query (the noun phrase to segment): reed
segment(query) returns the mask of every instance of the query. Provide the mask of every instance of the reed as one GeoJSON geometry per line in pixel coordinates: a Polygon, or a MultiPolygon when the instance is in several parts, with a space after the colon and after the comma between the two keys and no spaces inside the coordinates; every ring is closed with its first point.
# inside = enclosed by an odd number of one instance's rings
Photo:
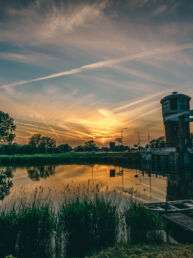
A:
{"type": "MultiPolygon", "coordinates": [[[[71,203],[62,206],[59,212],[58,223],[59,227],[58,232],[65,234],[66,238],[66,249],[65,251],[66,257],[83,257],[89,254],[94,251],[96,251],[108,246],[113,246],[116,242],[116,237],[118,225],[118,214],[116,208],[109,203],[104,200],[97,197],[94,199],[96,200],[88,201],[89,200],[81,201],[78,198],[71,203]]],[[[63,243],[57,243],[61,245],[63,243]]]]}
{"type": "Polygon", "coordinates": [[[54,201],[52,191],[46,191],[42,188],[35,189],[34,196],[30,197],[23,193],[24,198],[20,200],[17,199],[5,205],[1,205],[0,214],[0,257],[5,257],[11,254],[15,257],[23,258],[28,257],[44,258],[55,257],[59,258],[68,257],[84,257],[107,247],[114,246],[119,241],[123,241],[123,238],[119,239],[120,231],[125,227],[130,228],[130,243],[140,243],[148,241],[159,243],[161,240],[157,234],[158,230],[164,229],[164,225],[161,219],[155,214],[150,211],[145,209],[142,205],[131,200],[125,205],[130,208],[125,209],[120,205],[121,199],[117,200],[116,193],[110,193],[104,190],[104,186],[101,184],[95,185],[90,182],[86,185],[66,185],[61,193],[57,195],[54,201]]]}
{"type": "Polygon", "coordinates": [[[130,208],[125,211],[125,220],[127,229],[128,239],[131,244],[146,243],[158,243],[163,242],[163,231],[165,231],[165,223],[163,219],[156,213],[144,207],[143,204],[132,202],[130,208]]]}

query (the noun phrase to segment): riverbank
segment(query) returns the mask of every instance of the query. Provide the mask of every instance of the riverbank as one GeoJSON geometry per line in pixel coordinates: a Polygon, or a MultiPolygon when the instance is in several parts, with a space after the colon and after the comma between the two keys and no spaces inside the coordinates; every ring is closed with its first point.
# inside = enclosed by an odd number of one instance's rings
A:
{"type": "Polygon", "coordinates": [[[167,244],[161,245],[141,245],[143,244],[133,246],[126,244],[121,244],[116,246],[102,251],[90,257],[95,258],[115,258],[120,257],[129,258],[129,257],[136,258],[142,257],[144,258],[149,257],[156,258],[154,257],[165,258],[177,258],[193,257],[193,244],[187,245],[177,244],[179,245],[165,245],[167,244]]]}
{"type": "Polygon", "coordinates": [[[119,165],[125,167],[131,167],[135,168],[139,167],[140,159],[139,153],[128,153],[122,152],[116,153],[110,152],[112,153],[87,152],[81,153],[71,152],[72,153],[56,154],[44,154],[22,155],[0,155],[0,166],[17,166],[38,165],[61,164],[104,164],[119,165]]]}
{"type": "Polygon", "coordinates": [[[57,202],[53,201],[52,194],[55,192],[44,193],[44,188],[37,188],[31,196],[27,195],[24,191],[24,196],[19,199],[17,197],[12,199],[9,203],[5,203],[0,206],[0,257],[4,257],[11,254],[15,257],[26,258],[24,257],[32,258],[39,257],[43,258],[62,257],[85,257],[110,247],[114,247],[120,240],[128,241],[132,244],[143,243],[153,243],[158,244],[163,242],[163,238],[160,232],[165,231],[165,221],[157,214],[145,208],[142,204],[138,203],[131,199],[128,199],[124,206],[120,204],[119,194],[100,191],[100,186],[89,184],[88,187],[79,185],[74,187],[67,185],[57,196],[57,202]]]}

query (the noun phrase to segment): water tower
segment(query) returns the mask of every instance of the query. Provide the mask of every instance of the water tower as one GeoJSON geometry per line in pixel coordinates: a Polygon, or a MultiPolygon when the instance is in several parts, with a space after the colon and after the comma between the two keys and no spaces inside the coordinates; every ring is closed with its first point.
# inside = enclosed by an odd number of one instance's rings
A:
{"type": "Polygon", "coordinates": [[[193,115],[193,111],[190,110],[190,102],[191,98],[189,96],[182,94],[178,94],[177,92],[173,92],[172,94],[165,97],[161,100],[162,108],[163,119],[165,128],[166,144],[167,147],[176,147],[177,151],[180,152],[186,152],[187,148],[191,146],[190,133],[190,123],[193,119],[190,119],[190,116],[193,115]]]}

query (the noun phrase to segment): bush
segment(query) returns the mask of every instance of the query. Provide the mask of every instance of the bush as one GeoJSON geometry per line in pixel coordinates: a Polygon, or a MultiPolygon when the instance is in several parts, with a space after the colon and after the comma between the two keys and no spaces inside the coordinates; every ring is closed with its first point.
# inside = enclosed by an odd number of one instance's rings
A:
{"type": "Polygon", "coordinates": [[[125,218],[128,234],[128,238],[132,244],[139,243],[144,243],[148,242],[157,243],[162,242],[162,235],[160,231],[165,229],[165,224],[163,220],[158,214],[150,210],[139,204],[134,203],[130,209],[126,210],[125,214],[125,218]]]}

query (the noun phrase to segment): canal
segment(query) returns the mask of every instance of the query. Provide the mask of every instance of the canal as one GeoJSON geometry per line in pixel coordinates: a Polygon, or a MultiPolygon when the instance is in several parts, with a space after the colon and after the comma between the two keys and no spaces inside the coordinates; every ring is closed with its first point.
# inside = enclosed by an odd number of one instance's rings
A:
{"type": "Polygon", "coordinates": [[[0,167],[0,199],[6,201],[16,197],[18,198],[25,193],[27,195],[31,193],[36,189],[40,188],[45,190],[54,191],[57,195],[57,192],[61,192],[63,188],[69,185],[87,185],[92,183],[92,185],[100,185],[100,190],[111,191],[121,193],[125,196],[131,196],[135,199],[147,203],[163,202],[171,200],[178,200],[182,199],[193,198],[193,176],[192,169],[188,169],[187,171],[173,171],[161,173],[157,172],[152,173],[138,170],[109,165],[101,165],[96,164],[92,165],[63,165],[20,167],[0,167]]]}

